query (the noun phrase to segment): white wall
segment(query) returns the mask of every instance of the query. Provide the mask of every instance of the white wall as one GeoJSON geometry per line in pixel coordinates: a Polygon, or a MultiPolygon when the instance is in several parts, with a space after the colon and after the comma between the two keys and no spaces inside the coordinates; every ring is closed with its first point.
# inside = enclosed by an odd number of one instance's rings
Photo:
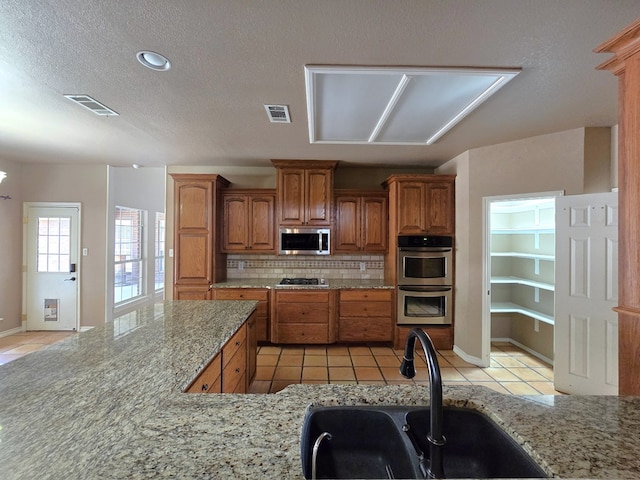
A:
{"type": "Polygon", "coordinates": [[[460,155],[436,170],[437,174],[456,174],[456,265],[455,346],[471,358],[481,359],[483,355],[482,345],[483,331],[482,327],[483,277],[483,197],[558,190],[564,190],[566,195],[583,193],[584,183],[585,139],[586,129],[580,128],[471,150],[460,155]]]}

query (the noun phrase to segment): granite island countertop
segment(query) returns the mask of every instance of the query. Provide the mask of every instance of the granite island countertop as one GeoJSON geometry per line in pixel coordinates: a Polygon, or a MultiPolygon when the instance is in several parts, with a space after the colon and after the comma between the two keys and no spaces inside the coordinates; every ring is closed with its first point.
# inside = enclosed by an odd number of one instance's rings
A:
{"type": "MultiPolygon", "coordinates": [[[[228,302],[168,301],[148,307],[0,367],[0,478],[5,479],[42,478],[46,479],[199,478],[302,478],[299,450],[300,431],[308,405],[428,405],[428,387],[411,386],[321,385],[293,385],[275,395],[185,394],[180,391],[196,375],[196,371],[238,328],[255,307],[255,302],[228,302]]],[[[550,474],[564,478],[640,478],[640,418],[640,398],[571,396],[518,397],[499,394],[483,387],[444,387],[445,404],[473,407],[487,414],[517,439],[550,474]]]]}

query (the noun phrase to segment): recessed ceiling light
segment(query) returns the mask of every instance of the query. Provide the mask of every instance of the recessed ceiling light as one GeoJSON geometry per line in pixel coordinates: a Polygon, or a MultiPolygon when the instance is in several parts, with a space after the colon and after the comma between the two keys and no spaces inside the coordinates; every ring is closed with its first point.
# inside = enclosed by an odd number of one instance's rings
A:
{"type": "Polygon", "coordinates": [[[136,56],[139,62],[146,67],[158,71],[165,71],[171,69],[171,63],[167,58],[160,54],[154,52],[148,51],[141,51],[136,54],[136,56]]]}

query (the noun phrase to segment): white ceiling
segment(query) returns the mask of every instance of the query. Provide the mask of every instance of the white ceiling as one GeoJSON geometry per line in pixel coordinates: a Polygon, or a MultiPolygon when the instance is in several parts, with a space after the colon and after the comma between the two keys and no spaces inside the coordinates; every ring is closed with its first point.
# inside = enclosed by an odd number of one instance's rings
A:
{"type": "Polygon", "coordinates": [[[611,126],[617,122],[617,78],[594,68],[609,57],[593,53],[593,49],[640,16],[640,0],[138,0],[1,0],[0,5],[0,158],[21,161],[101,164],[267,166],[271,158],[341,160],[350,165],[435,166],[471,148],[584,126],[611,126]],[[523,72],[434,144],[427,146],[310,144],[305,95],[305,65],[520,68],[523,72]],[[63,94],[87,94],[119,113],[118,117],[100,117],[64,98],[63,94]],[[170,59],[173,68],[165,73],[145,69],[135,58],[139,50],[157,51],[170,59]],[[288,104],[292,124],[269,123],[263,104],[288,104]]]}

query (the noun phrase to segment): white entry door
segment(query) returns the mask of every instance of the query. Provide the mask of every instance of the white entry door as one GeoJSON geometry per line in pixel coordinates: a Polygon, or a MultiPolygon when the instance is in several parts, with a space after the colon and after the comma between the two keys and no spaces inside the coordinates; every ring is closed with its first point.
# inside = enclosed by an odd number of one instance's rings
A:
{"type": "Polygon", "coordinates": [[[618,304],[617,272],[618,254],[618,211],[617,192],[559,197],[556,206],[556,268],[554,377],[556,390],[572,394],[618,395],[618,324],[617,315],[612,309],[618,304]]]}
{"type": "Polygon", "coordinates": [[[26,310],[28,330],[78,330],[78,300],[79,278],[78,264],[79,226],[79,207],[41,206],[27,206],[26,256],[27,267],[26,282],[26,310]]]}

